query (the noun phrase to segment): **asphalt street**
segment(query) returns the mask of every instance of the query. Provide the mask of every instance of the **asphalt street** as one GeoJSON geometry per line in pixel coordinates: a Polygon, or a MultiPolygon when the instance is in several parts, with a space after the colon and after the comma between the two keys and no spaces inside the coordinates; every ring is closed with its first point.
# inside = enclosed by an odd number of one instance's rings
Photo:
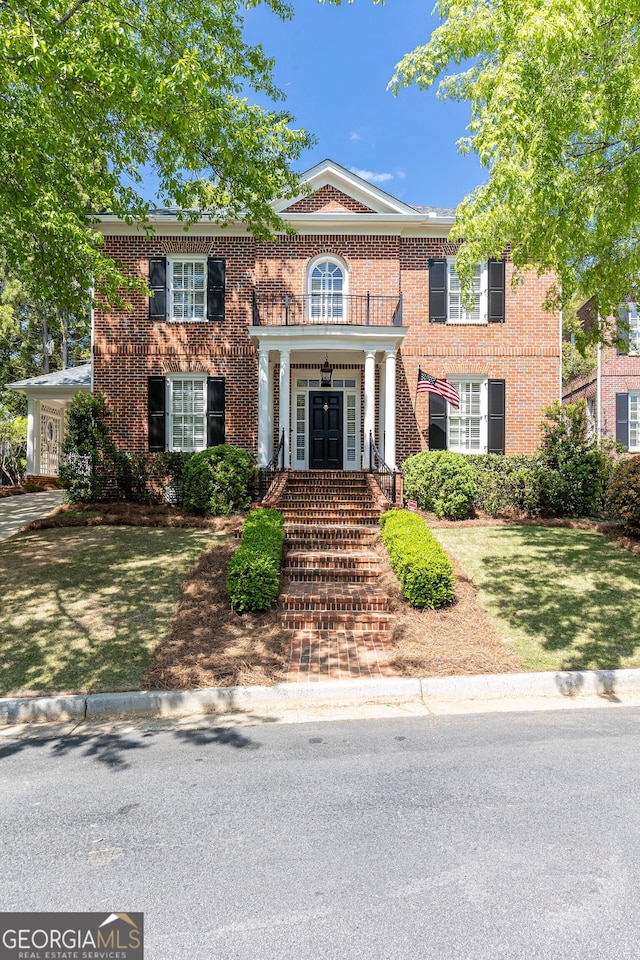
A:
{"type": "Polygon", "coordinates": [[[358,960],[562,958],[636,960],[640,955],[640,709],[616,709],[224,727],[205,722],[198,728],[139,726],[113,734],[0,740],[0,902],[4,911],[145,911],[145,960],[358,960]]]}

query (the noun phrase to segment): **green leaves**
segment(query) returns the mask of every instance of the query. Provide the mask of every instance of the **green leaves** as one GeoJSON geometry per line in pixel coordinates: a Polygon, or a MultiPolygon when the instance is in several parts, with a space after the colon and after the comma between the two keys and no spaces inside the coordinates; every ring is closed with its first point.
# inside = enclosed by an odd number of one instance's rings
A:
{"type": "Polygon", "coordinates": [[[640,7],[637,1],[622,5],[616,0],[544,0],[494,0],[490,4],[471,0],[442,0],[438,8],[443,22],[426,45],[417,48],[399,63],[390,85],[394,91],[410,83],[429,88],[441,77],[439,96],[470,102],[470,136],[460,144],[462,150],[474,150],[489,173],[487,179],[459,206],[452,236],[465,238],[458,265],[463,280],[469,279],[474,263],[510,248],[512,260],[521,271],[536,264],[541,272],[554,271],[557,280],[550,290],[550,301],[557,305],[568,302],[579,287],[596,298],[601,316],[610,315],[637,286],[640,266],[640,63],[638,54],[640,7]]]}
{"type": "MultiPolygon", "coordinates": [[[[102,239],[94,227],[95,212],[108,211],[146,224],[147,203],[139,193],[141,167],[148,164],[159,181],[160,203],[213,213],[221,223],[242,215],[253,231],[267,233],[281,225],[269,202],[277,197],[297,195],[297,179],[289,167],[310,141],[305,131],[292,129],[289,115],[249,102],[253,94],[275,100],[283,98],[271,79],[272,62],[259,46],[251,47],[242,40],[244,0],[114,0],[66,2],[8,0],[0,5],[0,101],[4,115],[0,135],[0,212],[3,222],[0,252],[25,284],[67,309],[78,309],[92,286],[117,306],[122,296],[123,274],[102,252],[102,239]]],[[[278,0],[265,0],[277,16],[288,16],[291,10],[278,0]]]]}

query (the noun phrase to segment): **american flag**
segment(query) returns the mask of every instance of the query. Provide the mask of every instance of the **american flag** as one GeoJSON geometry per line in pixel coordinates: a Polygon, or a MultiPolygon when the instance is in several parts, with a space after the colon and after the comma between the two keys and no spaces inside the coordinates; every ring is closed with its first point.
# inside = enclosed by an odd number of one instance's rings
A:
{"type": "Polygon", "coordinates": [[[417,392],[431,392],[439,395],[445,398],[454,407],[459,408],[460,404],[460,399],[457,391],[454,386],[445,379],[436,378],[419,369],[418,374],[417,392]]]}

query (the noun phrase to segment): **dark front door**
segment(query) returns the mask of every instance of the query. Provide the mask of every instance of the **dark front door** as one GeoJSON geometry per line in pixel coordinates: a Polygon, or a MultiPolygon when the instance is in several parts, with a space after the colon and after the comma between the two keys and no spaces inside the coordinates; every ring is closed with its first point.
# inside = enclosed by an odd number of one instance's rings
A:
{"type": "Polygon", "coordinates": [[[324,392],[310,392],[309,397],[310,421],[310,443],[309,468],[328,470],[342,469],[343,463],[343,446],[342,442],[343,426],[343,394],[339,392],[324,392]]]}

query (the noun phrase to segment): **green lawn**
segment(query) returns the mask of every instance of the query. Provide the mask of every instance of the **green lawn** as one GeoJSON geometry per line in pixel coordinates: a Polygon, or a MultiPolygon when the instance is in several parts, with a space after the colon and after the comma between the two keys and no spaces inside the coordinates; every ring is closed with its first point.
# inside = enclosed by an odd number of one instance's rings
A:
{"type": "Polygon", "coordinates": [[[224,537],[201,529],[125,527],[95,527],[42,530],[0,542],[0,696],[34,693],[95,691],[139,688],[151,662],[155,645],[162,639],[174,610],[184,575],[204,549],[224,537]]]}
{"type": "Polygon", "coordinates": [[[472,580],[499,633],[522,659],[526,670],[572,670],[640,667],[640,557],[615,546],[600,534],[583,530],[553,527],[453,527],[433,531],[448,552],[456,557],[472,580]]]}

